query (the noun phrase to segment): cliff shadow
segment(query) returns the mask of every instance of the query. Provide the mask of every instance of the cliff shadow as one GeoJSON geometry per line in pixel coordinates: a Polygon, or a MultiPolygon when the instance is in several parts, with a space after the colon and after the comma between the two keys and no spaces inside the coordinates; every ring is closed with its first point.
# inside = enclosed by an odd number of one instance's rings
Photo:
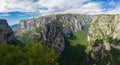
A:
{"type": "Polygon", "coordinates": [[[78,44],[79,45],[73,46],[69,44],[68,44],[62,53],[60,59],[60,65],[81,65],[81,63],[84,64],[82,63],[85,59],[86,61],[87,55],[85,52],[86,47],[78,44]]]}

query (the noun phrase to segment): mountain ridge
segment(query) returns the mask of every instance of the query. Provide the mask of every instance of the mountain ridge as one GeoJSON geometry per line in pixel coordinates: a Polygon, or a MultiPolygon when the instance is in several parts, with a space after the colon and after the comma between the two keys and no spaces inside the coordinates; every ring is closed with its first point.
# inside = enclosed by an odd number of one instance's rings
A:
{"type": "Polygon", "coordinates": [[[59,15],[54,15],[44,16],[36,18],[29,19],[25,20],[22,20],[20,21],[18,29],[20,29],[17,31],[23,32],[29,30],[29,31],[36,28],[40,27],[44,28],[45,25],[50,22],[54,19],[56,19],[62,21],[64,27],[65,26],[70,26],[70,29],[74,32],[75,32],[82,29],[82,26],[86,25],[84,24],[89,24],[91,20],[91,19],[90,15],[76,14],[63,14],[61,15],[57,14],[59,15]]]}

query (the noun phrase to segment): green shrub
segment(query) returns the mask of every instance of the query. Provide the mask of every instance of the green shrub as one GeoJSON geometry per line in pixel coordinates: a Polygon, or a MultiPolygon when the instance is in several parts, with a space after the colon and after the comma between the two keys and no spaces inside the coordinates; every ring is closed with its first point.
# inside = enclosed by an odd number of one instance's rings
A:
{"type": "Polygon", "coordinates": [[[22,35],[18,37],[18,39],[21,43],[22,44],[26,45],[27,44],[34,44],[40,42],[40,40],[39,35],[32,34],[32,32],[28,31],[26,31],[26,32],[22,34],[22,35]]]}
{"type": "Polygon", "coordinates": [[[11,45],[4,44],[6,45],[0,45],[0,65],[58,65],[57,60],[58,57],[56,53],[51,49],[46,46],[40,45],[42,44],[27,45],[23,47],[11,45]]]}

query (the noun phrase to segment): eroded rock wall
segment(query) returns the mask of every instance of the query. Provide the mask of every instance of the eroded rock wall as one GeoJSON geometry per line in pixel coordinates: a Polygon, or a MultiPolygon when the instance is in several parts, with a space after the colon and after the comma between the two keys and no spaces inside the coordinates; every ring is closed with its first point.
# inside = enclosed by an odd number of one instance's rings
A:
{"type": "Polygon", "coordinates": [[[12,43],[13,40],[14,42],[14,33],[10,27],[9,26],[6,20],[2,19],[0,19],[0,43],[3,44],[8,43],[12,43]]]}

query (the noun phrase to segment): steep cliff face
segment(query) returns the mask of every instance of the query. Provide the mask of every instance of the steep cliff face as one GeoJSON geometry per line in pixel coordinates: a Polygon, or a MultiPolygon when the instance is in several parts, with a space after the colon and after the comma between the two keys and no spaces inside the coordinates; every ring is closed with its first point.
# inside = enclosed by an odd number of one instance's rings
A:
{"type": "Polygon", "coordinates": [[[72,31],[75,32],[82,29],[82,25],[83,27],[86,23],[87,24],[91,22],[91,17],[89,15],[75,14],[61,14],[59,15],[53,15],[45,16],[37,18],[34,18],[26,20],[21,20],[19,24],[19,30],[17,31],[23,32],[27,30],[31,31],[36,28],[40,27],[44,28],[46,24],[50,22],[54,19],[56,19],[62,21],[64,27],[65,26],[69,26],[72,31]]]}
{"type": "Polygon", "coordinates": [[[89,46],[90,51],[91,50],[92,46],[96,39],[103,39],[103,40],[106,50],[110,50],[110,47],[111,45],[109,41],[110,38],[116,39],[120,39],[120,15],[94,15],[92,19],[92,21],[91,25],[89,29],[88,40],[90,48],[89,46]]]}
{"type": "Polygon", "coordinates": [[[8,43],[12,43],[12,42],[14,39],[14,33],[10,27],[9,26],[6,20],[0,19],[0,42],[1,44],[8,43]]]}
{"type": "Polygon", "coordinates": [[[43,32],[42,31],[42,35],[43,43],[53,48],[54,50],[55,48],[55,51],[59,54],[64,50],[65,46],[65,41],[62,31],[63,28],[61,24],[56,21],[54,21],[49,23],[48,23],[45,28],[43,32]]]}
{"type": "MultiPolygon", "coordinates": [[[[70,43],[75,44],[71,41],[78,41],[74,43],[77,44],[82,44],[87,47],[87,51],[86,56],[85,58],[82,58],[82,60],[85,60],[85,64],[82,65],[89,65],[87,64],[94,65],[102,65],[100,64],[107,65],[119,65],[120,59],[120,24],[120,15],[107,15],[109,14],[101,15],[88,15],[70,14],[65,14],[63,15],[52,15],[36,18],[34,18],[26,20],[21,20],[19,26],[19,30],[16,32],[20,33],[24,33],[26,31],[32,31],[34,32],[36,28],[41,29],[42,29],[41,38],[44,44],[48,45],[51,47],[59,54],[66,48],[64,47],[68,48],[65,45],[66,43],[64,38],[66,37],[70,37],[74,32],[74,36],[76,32],[76,36],[77,40],[74,39],[70,40],[70,43]],[[88,25],[85,24],[90,24],[90,28],[88,25]],[[82,28],[84,32],[78,30],[80,30],[82,30],[82,28]],[[77,31],[81,32],[79,33],[77,33],[77,31]],[[84,34],[80,34],[82,33],[86,33],[84,34]],[[55,20],[57,21],[52,21],[55,20]],[[88,30],[89,27],[89,32],[88,30]],[[78,35],[78,39],[77,37],[78,35]],[[86,40],[83,40],[84,39],[86,40]],[[83,41],[85,42],[82,42],[83,41]],[[87,43],[89,44],[86,44],[87,43]]],[[[85,57],[84,52],[80,53],[85,57]]],[[[75,49],[74,51],[76,51],[75,49]]],[[[86,50],[82,50],[84,51],[86,50]]]]}
{"type": "MultiPolygon", "coordinates": [[[[93,64],[96,65],[102,64],[105,65],[117,65],[119,64],[116,64],[120,62],[119,57],[120,59],[119,55],[120,49],[120,15],[114,15],[103,14],[99,15],[93,15],[92,17],[92,21],[89,28],[88,38],[87,41],[88,41],[87,50],[90,54],[90,56],[93,60],[92,61],[94,61],[93,64]],[[113,60],[116,59],[115,61],[113,60]]],[[[90,60],[91,61],[91,58],[90,60]]]]}
{"type": "Polygon", "coordinates": [[[43,42],[43,43],[48,45],[54,49],[55,49],[55,51],[59,54],[64,50],[65,46],[65,39],[63,38],[67,37],[71,37],[75,31],[76,33],[77,31],[82,30],[83,26],[90,23],[91,21],[91,16],[87,15],[77,14],[60,14],[58,15],[53,15],[45,16],[37,18],[34,18],[26,20],[21,20],[19,24],[19,28],[17,32],[16,32],[18,35],[25,32],[26,31],[33,31],[31,32],[35,33],[36,28],[42,29],[42,34],[40,34],[41,38],[43,42]]]}
{"type": "Polygon", "coordinates": [[[97,61],[100,60],[104,59],[105,56],[109,56],[109,50],[108,52],[105,48],[105,44],[104,46],[103,40],[97,39],[96,39],[94,44],[92,48],[91,57],[95,60],[97,61]]]}

